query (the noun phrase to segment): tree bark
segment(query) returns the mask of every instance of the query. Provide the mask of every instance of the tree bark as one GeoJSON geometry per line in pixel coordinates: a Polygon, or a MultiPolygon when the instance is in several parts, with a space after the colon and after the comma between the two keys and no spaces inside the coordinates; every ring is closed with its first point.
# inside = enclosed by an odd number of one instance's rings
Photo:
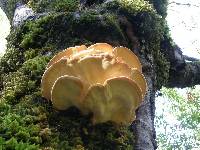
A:
{"type": "Polygon", "coordinates": [[[200,84],[200,62],[198,61],[195,61],[191,62],[185,62],[185,64],[184,65],[177,68],[171,68],[170,71],[169,82],[168,80],[167,86],[172,88],[175,87],[182,88],[196,86],[194,85],[200,84]]]}
{"type": "MultiPolygon", "coordinates": [[[[152,150],[157,148],[156,138],[156,134],[154,126],[155,108],[155,84],[155,73],[153,69],[154,68],[149,68],[148,71],[145,72],[145,77],[147,82],[148,88],[147,93],[142,104],[138,109],[136,112],[137,119],[133,122],[132,126],[135,136],[136,136],[135,149],[139,150],[143,150],[152,149],[152,150]]],[[[148,64],[150,62],[145,62],[145,64],[148,64]]]]}

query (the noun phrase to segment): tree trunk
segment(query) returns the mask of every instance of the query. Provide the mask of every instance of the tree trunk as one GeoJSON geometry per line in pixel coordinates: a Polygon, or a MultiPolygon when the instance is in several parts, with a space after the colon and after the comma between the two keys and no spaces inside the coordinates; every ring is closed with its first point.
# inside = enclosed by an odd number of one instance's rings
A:
{"type": "MultiPolygon", "coordinates": [[[[11,114],[17,114],[19,118],[26,118],[27,114],[35,121],[30,121],[33,125],[37,125],[39,129],[35,135],[29,131],[29,137],[22,139],[19,137],[19,133],[13,133],[17,140],[15,144],[21,140],[25,143],[28,142],[36,145],[41,148],[70,149],[130,149],[147,150],[156,149],[156,137],[154,125],[155,107],[155,92],[164,85],[171,86],[190,86],[199,83],[199,75],[200,70],[198,64],[186,63],[185,59],[179,49],[175,45],[171,45],[171,38],[167,36],[168,32],[165,22],[166,10],[167,5],[165,1],[157,1],[151,0],[147,1],[141,0],[136,1],[120,0],[115,0],[79,1],[63,0],[59,2],[53,0],[50,2],[46,1],[32,0],[17,1],[11,0],[6,1],[1,0],[1,6],[12,23],[12,28],[8,40],[8,48],[5,55],[1,58],[0,65],[1,76],[0,80],[1,98],[7,104],[15,109],[11,114]],[[89,45],[98,42],[106,42],[114,46],[125,46],[129,48],[139,57],[143,67],[142,69],[146,79],[148,87],[143,103],[136,111],[137,119],[131,124],[131,129],[123,126],[117,127],[111,123],[104,124],[93,127],[90,122],[89,117],[82,116],[74,109],[64,112],[57,112],[40,96],[40,80],[49,59],[58,52],[68,47],[83,44],[89,45]],[[190,83],[192,77],[194,80],[193,84],[190,83]],[[181,76],[182,72],[186,75],[181,76]],[[24,114],[20,111],[25,110],[24,114]]],[[[17,124],[26,129],[27,120],[23,121],[17,124]]],[[[9,137],[2,139],[10,141],[9,137]]],[[[5,112],[4,118],[8,116],[5,112]]]]}

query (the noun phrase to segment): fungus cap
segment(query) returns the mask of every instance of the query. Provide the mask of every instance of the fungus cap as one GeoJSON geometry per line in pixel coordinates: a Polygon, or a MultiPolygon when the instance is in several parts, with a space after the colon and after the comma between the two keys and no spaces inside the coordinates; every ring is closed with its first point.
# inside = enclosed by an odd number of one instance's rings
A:
{"type": "Polygon", "coordinates": [[[142,101],[147,87],[145,79],[142,73],[142,67],[137,57],[130,49],[123,47],[118,47],[114,48],[110,45],[106,43],[97,43],[87,48],[85,45],[73,47],[71,47],[59,53],[51,59],[43,75],[41,83],[42,95],[45,98],[52,101],[54,107],[58,110],[65,110],[72,106],[76,107],[84,114],[93,113],[93,117],[92,119],[94,124],[108,121],[112,121],[118,123],[123,123],[127,124],[134,120],[135,116],[135,111],[142,101]]]}
{"type": "Polygon", "coordinates": [[[78,78],[71,76],[66,75],[58,78],[55,82],[52,88],[51,95],[51,99],[54,107],[59,110],[65,110],[70,107],[72,106],[76,106],[76,107],[80,108],[81,96],[82,98],[83,92],[83,82],[78,78]]]}
{"type": "Polygon", "coordinates": [[[47,68],[51,66],[51,65],[55,63],[63,57],[70,57],[72,54],[77,53],[80,51],[85,50],[88,48],[84,45],[80,45],[82,46],[77,46],[68,48],[65,50],[61,52],[60,52],[51,59],[47,66],[47,68]]]}
{"type": "Polygon", "coordinates": [[[106,43],[98,43],[94,44],[88,47],[88,49],[99,50],[103,52],[107,52],[111,53],[113,49],[114,48],[110,45],[106,43]]]}
{"type": "Polygon", "coordinates": [[[52,99],[51,98],[51,90],[53,86],[55,81],[60,77],[65,75],[74,76],[74,72],[71,67],[67,65],[68,59],[64,58],[61,58],[60,60],[54,63],[48,68],[47,69],[44,73],[42,78],[41,83],[42,96],[46,98],[48,100],[52,99]]]}
{"type": "Polygon", "coordinates": [[[126,76],[131,77],[132,70],[131,69],[127,64],[121,62],[117,62],[114,58],[110,57],[108,58],[105,56],[87,56],[82,58],[75,61],[71,60],[71,61],[65,57],[60,59],[60,60],[53,64],[47,69],[43,75],[41,83],[42,87],[42,94],[46,99],[50,100],[51,98],[51,90],[55,81],[60,77],[65,75],[77,77],[78,78],[85,82],[85,84],[84,84],[86,88],[89,88],[89,86],[99,83],[99,84],[103,84],[108,78],[111,78],[121,76],[126,76]]]}
{"type": "Polygon", "coordinates": [[[131,50],[125,47],[119,46],[121,47],[117,47],[113,49],[113,52],[114,56],[120,59],[126,63],[132,68],[137,68],[141,73],[142,71],[142,67],[138,58],[131,50]]]}
{"type": "Polygon", "coordinates": [[[94,124],[109,121],[113,121],[117,123],[130,123],[135,117],[134,113],[137,107],[138,107],[142,100],[142,94],[141,90],[136,83],[132,80],[126,77],[119,77],[115,78],[107,79],[103,85],[98,84],[91,87],[90,88],[87,95],[86,94],[85,103],[93,113],[93,122],[94,124]]]}
{"type": "Polygon", "coordinates": [[[146,81],[143,74],[140,74],[142,73],[135,68],[132,68],[131,77],[130,78],[137,83],[137,84],[141,89],[143,97],[144,97],[144,96],[146,92],[147,86],[146,81]]]}

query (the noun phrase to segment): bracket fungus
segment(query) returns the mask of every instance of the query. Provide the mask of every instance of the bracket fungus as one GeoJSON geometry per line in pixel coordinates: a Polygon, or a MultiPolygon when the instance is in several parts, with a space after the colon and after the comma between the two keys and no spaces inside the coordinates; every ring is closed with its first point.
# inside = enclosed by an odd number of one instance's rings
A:
{"type": "Polygon", "coordinates": [[[147,88],[145,79],[142,73],[142,67],[136,55],[130,50],[124,47],[116,47],[114,48],[110,45],[106,43],[97,43],[87,48],[85,45],[71,47],[59,53],[51,59],[47,66],[46,70],[43,75],[41,83],[42,92],[42,96],[49,100],[51,100],[54,107],[58,110],[65,110],[72,106],[76,107],[84,114],[93,113],[93,117],[92,120],[94,124],[108,121],[112,121],[116,123],[121,123],[130,124],[135,118],[135,111],[141,103],[147,88]]]}

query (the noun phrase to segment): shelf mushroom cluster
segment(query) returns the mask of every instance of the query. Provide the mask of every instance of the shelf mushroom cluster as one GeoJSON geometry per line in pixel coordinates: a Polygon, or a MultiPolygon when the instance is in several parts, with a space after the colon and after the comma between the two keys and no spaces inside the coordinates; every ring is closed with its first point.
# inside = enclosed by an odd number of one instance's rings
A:
{"type": "Polygon", "coordinates": [[[106,43],[97,43],[87,48],[85,45],[71,47],[59,53],[51,59],[47,66],[46,70],[43,75],[41,83],[42,94],[47,100],[51,100],[54,107],[58,110],[65,110],[72,106],[76,107],[84,114],[93,113],[93,116],[92,120],[94,124],[108,121],[112,121],[118,123],[123,123],[127,124],[132,122],[135,118],[135,111],[142,101],[146,91],[146,82],[142,72],[142,67],[136,55],[130,50],[124,47],[116,47],[114,48],[110,45],[106,43]]]}

